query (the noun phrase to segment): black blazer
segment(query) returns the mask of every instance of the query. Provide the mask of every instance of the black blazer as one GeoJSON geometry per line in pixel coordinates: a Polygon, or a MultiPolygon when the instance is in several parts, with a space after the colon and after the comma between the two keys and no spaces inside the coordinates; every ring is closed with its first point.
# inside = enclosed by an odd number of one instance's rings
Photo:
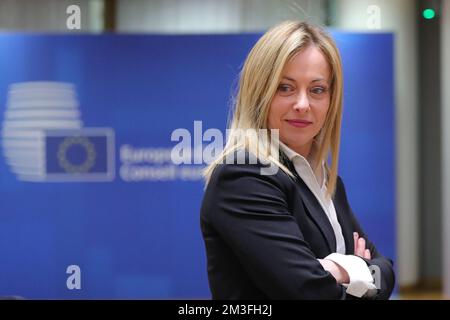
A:
{"type": "MultiPolygon", "coordinates": [[[[312,192],[297,174],[294,180],[280,169],[275,175],[260,175],[261,164],[227,164],[216,167],[207,186],[202,203],[200,219],[202,233],[206,249],[209,284],[213,299],[351,299],[355,297],[347,295],[343,286],[338,284],[330,273],[324,270],[317,260],[335,252],[336,242],[332,227],[326,215],[312,192]]],[[[381,271],[381,287],[374,299],[388,299],[394,287],[394,274],[392,261],[382,256],[366,236],[356,219],[349,205],[342,180],[338,178],[336,192],[333,201],[345,241],[347,254],[354,254],[353,231],[366,239],[366,247],[370,250],[372,259],[366,262],[370,265],[377,265],[381,271]]],[[[281,152],[281,161],[296,174],[293,164],[281,152]]]]}

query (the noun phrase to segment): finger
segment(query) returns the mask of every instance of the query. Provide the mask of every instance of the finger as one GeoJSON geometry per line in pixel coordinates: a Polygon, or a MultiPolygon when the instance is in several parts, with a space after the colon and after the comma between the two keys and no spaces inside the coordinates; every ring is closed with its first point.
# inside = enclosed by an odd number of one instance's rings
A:
{"type": "Polygon", "coordinates": [[[364,254],[364,258],[370,260],[371,258],[371,254],[369,249],[365,249],[364,254]]]}
{"type": "Polygon", "coordinates": [[[356,255],[356,251],[358,246],[358,240],[359,236],[357,232],[355,232],[353,233],[354,245],[354,252],[356,255]]]}
{"type": "Polygon", "coordinates": [[[357,253],[358,256],[363,257],[364,257],[364,252],[366,248],[365,247],[365,242],[364,238],[360,237],[358,240],[357,253]]]}

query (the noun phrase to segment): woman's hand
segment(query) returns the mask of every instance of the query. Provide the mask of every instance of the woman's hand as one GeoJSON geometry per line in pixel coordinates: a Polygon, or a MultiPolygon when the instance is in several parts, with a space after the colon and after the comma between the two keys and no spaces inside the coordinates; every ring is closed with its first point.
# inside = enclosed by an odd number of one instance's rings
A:
{"type": "Polygon", "coordinates": [[[338,284],[349,283],[350,279],[348,274],[345,269],[336,263],[330,260],[326,259],[318,259],[324,269],[332,274],[338,284]]]}
{"type": "MultiPolygon", "coordinates": [[[[332,274],[338,284],[349,283],[349,276],[346,270],[338,264],[333,261],[326,259],[318,259],[324,269],[332,274]]],[[[354,239],[354,255],[358,256],[362,258],[370,260],[371,258],[371,254],[369,249],[366,249],[366,242],[364,238],[360,237],[358,233],[354,231],[353,235],[354,239]]]]}
{"type": "Polygon", "coordinates": [[[366,242],[364,238],[358,236],[360,235],[356,232],[353,233],[354,241],[354,255],[358,256],[362,258],[370,260],[371,258],[371,254],[369,249],[366,249],[366,242]]]}

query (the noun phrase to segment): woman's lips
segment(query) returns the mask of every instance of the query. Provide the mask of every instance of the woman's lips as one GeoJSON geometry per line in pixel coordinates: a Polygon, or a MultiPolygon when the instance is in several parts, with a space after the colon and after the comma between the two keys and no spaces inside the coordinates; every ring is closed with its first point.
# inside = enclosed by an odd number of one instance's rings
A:
{"type": "Polygon", "coordinates": [[[311,124],[313,123],[305,120],[286,120],[287,122],[293,126],[301,128],[306,127],[311,124]]]}

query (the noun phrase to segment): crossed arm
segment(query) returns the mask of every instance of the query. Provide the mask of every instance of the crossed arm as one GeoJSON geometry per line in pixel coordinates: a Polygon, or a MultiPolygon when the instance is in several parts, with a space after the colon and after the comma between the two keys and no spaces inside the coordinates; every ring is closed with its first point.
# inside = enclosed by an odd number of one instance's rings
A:
{"type": "MultiPolygon", "coordinates": [[[[327,259],[318,259],[324,269],[332,274],[338,284],[350,283],[350,279],[348,274],[346,270],[338,264],[331,260],[327,259]]],[[[371,254],[369,249],[366,249],[366,242],[364,238],[359,236],[360,235],[356,232],[353,233],[354,243],[354,255],[369,260],[371,259],[371,254]]]]}
{"type": "MultiPolygon", "coordinates": [[[[343,284],[348,283],[349,275],[337,264],[329,260],[319,260],[311,250],[296,220],[289,211],[286,196],[288,179],[283,183],[283,177],[267,176],[260,175],[259,168],[248,165],[225,165],[216,171],[210,182],[206,193],[205,212],[208,212],[206,218],[233,252],[242,267],[256,286],[270,298],[275,299],[347,299],[347,294],[343,284]]],[[[375,247],[366,237],[353,214],[349,216],[354,229],[355,255],[359,256],[369,265],[378,265],[382,273],[382,289],[375,298],[387,299],[392,291],[394,279],[391,262],[377,252],[375,247]]]]}

